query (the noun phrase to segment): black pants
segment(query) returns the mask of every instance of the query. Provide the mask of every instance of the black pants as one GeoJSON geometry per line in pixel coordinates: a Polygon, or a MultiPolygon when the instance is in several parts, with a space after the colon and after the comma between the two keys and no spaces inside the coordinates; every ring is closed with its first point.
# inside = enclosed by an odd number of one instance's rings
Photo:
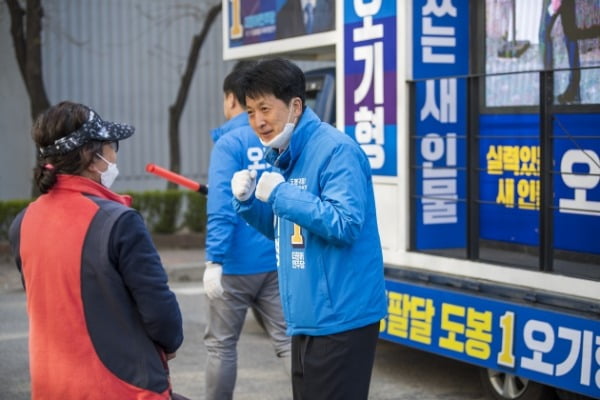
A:
{"type": "Polygon", "coordinates": [[[316,336],[298,335],[292,337],[292,376],[293,396],[294,400],[355,400],[364,400],[368,398],[369,387],[379,331],[379,322],[361,328],[325,336],[316,336]]]}

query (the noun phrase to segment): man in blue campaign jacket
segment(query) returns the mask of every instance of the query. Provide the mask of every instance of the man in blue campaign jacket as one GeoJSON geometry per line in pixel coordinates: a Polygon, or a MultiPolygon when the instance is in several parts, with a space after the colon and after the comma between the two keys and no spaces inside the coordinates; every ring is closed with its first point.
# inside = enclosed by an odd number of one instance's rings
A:
{"type": "Polygon", "coordinates": [[[305,106],[305,80],[302,71],[295,64],[283,59],[273,59],[261,62],[246,72],[242,85],[250,124],[264,145],[270,148],[264,158],[282,172],[264,172],[256,184],[256,174],[248,170],[237,171],[231,182],[235,209],[247,221],[276,243],[281,298],[289,334],[292,335],[292,378],[294,399],[367,399],[380,321],[386,314],[386,300],[384,284],[382,255],[377,225],[369,160],[356,142],[330,125],[322,122],[311,109],[305,106]]]}
{"type": "Polygon", "coordinates": [[[236,380],[237,362],[236,346],[244,323],[247,310],[250,306],[255,310],[272,340],[276,354],[283,360],[289,372],[290,356],[290,338],[286,334],[279,293],[274,244],[245,222],[235,213],[231,201],[232,195],[230,181],[234,173],[240,169],[248,169],[257,173],[271,167],[263,159],[263,147],[249,125],[247,116],[239,100],[241,96],[238,86],[238,81],[247,63],[239,63],[223,82],[225,124],[211,132],[215,144],[212,151],[209,168],[209,187],[207,207],[206,267],[204,275],[204,283],[209,305],[208,321],[204,338],[207,351],[205,386],[207,400],[223,400],[232,398],[236,380]]]}

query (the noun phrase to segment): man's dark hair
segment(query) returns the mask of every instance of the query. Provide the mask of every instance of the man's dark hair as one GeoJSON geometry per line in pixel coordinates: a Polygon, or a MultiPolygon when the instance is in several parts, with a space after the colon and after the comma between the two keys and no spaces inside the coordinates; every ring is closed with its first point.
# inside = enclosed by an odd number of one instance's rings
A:
{"type": "Polygon", "coordinates": [[[242,104],[246,107],[245,98],[248,97],[252,99],[262,96],[269,95],[273,95],[287,104],[295,97],[300,97],[302,101],[303,107],[305,107],[305,78],[304,74],[300,68],[289,60],[281,58],[274,58],[260,61],[246,71],[241,81],[241,89],[245,95],[242,104]]]}
{"type": "Polygon", "coordinates": [[[226,94],[233,93],[237,100],[241,104],[245,104],[245,97],[240,85],[241,80],[243,77],[245,72],[255,65],[257,64],[257,61],[243,60],[238,62],[237,62],[233,69],[226,77],[223,82],[223,92],[226,94]]]}

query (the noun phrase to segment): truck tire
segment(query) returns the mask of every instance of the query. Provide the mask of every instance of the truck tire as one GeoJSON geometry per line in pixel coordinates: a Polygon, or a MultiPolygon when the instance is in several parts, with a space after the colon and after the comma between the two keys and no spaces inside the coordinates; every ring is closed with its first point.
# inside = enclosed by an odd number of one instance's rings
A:
{"type": "Polygon", "coordinates": [[[556,394],[553,388],[502,371],[492,369],[480,368],[480,378],[483,389],[491,398],[498,400],[545,400],[556,399],[556,394]]]}

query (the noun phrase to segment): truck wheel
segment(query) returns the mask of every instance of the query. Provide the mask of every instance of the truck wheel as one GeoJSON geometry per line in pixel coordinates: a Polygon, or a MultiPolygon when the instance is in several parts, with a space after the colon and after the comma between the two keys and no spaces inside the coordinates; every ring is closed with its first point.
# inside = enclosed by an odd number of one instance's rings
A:
{"type": "Polygon", "coordinates": [[[501,371],[490,369],[480,368],[480,377],[483,388],[493,399],[500,400],[544,400],[555,399],[556,395],[553,388],[501,371]]]}

